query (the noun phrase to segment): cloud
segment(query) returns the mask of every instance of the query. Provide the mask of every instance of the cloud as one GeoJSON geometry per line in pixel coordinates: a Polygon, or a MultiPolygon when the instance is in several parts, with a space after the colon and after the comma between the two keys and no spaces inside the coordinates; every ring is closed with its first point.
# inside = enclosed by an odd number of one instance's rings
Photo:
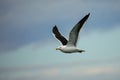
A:
{"type": "Polygon", "coordinates": [[[119,17],[118,16],[120,12],[119,7],[119,0],[111,1],[113,0],[107,1],[85,1],[73,0],[69,1],[65,0],[57,1],[51,0],[53,1],[36,1],[38,0],[32,1],[20,1],[12,0],[10,1],[4,0],[2,6],[0,10],[0,27],[0,53],[4,53],[0,55],[0,80],[57,80],[62,80],[60,79],[68,80],[66,79],[73,80],[81,80],[79,79],[86,80],[120,80],[119,73],[119,68],[120,66],[119,61],[120,53],[119,49],[120,49],[119,43],[120,39],[119,35],[120,33],[119,17]],[[52,37],[51,30],[53,25],[56,24],[60,27],[61,32],[67,34],[73,25],[83,16],[90,11],[91,15],[88,20],[80,34],[80,39],[78,43],[78,47],[86,50],[85,54],[73,54],[67,55],[53,49],[59,45],[58,41],[52,37]]]}
{"type": "MultiPolygon", "coordinates": [[[[78,47],[82,49],[86,50],[85,54],[81,54],[69,55],[69,56],[65,54],[61,54],[61,52],[53,50],[59,45],[59,44],[57,40],[52,37],[54,40],[46,41],[46,43],[37,42],[27,45],[24,46],[16,50],[2,54],[2,56],[0,56],[0,60],[1,66],[10,66],[18,64],[16,65],[21,65],[26,64],[24,65],[34,64],[46,64],[50,63],[53,64],[55,63],[70,62],[74,60],[77,61],[81,59],[87,60],[90,59],[94,59],[101,60],[101,57],[104,61],[110,58],[116,59],[115,58],[120,56],[118,53],[119,53],[119,43],[120,39],[119,35],[120,29],[119,25],[117,26],[111,30],[106,31],[100,30],[93,31],[88,34],[82,35],[84,33],[81,33],[81,35],[80,39],[78,43],[78,47]],[[10,53],[12,54],[7,54],[10,53]],[[68,58],[67,60],[65,59],[68,58]],[[62,56],[62,60],[61,58],[62,56]],[[55,58],[55,62],[54,60],[55,58]]],[[[52,36],[52,34],[50,35],[52,36]]]]}
{"type": "MultiPolygon", "coordinates": [[[[18,71],[12,72],[11,71],[11,70],[7,72],[3,72],[0,77],[1,80],[5,80],[3,79],[10,80],[17,80],[15,79],[26,80],[24,79],[29,80],[29,79],[31,80],[35,79],[36,80],[40,79],[45,80],[51,79],[54,80],[68,79],[70,80],[83,78],[81,79],[86,80],[94,80],[98,79],[100,80],[102,76],[102,80],[103,79],[109,80],[109,79],[110,77],[111,79],[112,80],[114,76],[117,78],[116,80],[120,80],[119,79],[119,75],[117,74],[120,74],[119,66],[116,67],[112,65],[109,65],[100,63],[99,65],[94,65],[93,67],[94,62],[93,64],[90,64],[82,65],[78,63],[77,65],[72,65],[73,63],[70,64],[73,66],[71,66],[67,64],[62,64],[59,66],[55,65],[47,66],[47,65],[43,67],[43,68],[39,66],[35,66],[31,67],[30,66],[26,67],[18,68],[18,70],[16,69],[18,71]],[[64,66],[66,67],[63,67],[64,66]],[[95,77],[96,76],[98,77],[95,77]]],[[[117,63],[113,64],[116,65],[116,64],[117,63]]],[[[14,71],[14,68],[13,69],[14,71]]]]}
{"type": "MultiPolygon", "coordinates": [[[[36,22],[37,24],[39,20],[39,23],[42,23],[43,21],[48,22],[52,19],[52,20],[55,19],[55,20],[60,18],[60,19],[63,18],[62,20],[66,18],[64,17],[68,18],[73,15],[79,14],[83,11],[84,12],[92,11],[93,13],[92,9],[100,11],[106,10],[108,11],[112,9],[115,10],[119,10],[118,4],[117,6],[116,4],[119,2],[114,1],[115,4],[112,3],[114,2],[109,1],[109,3],[100,1],[100,3],[99,3],[95,1],[77,1],[79,0],[73,1],[75,0],[67,1],[68,0],[64,1],[63,0],[61,1],[53,1],[55,0],[49,1],[37,1],[39,0],[34,1],[30,0],[32,1],[25,0],[27,1],[16,1],[14,0],[9,4],[6,0],[5,4],[9,5],[6,7],[11,9],[9,10],[8,14],[5,14],[5,16],[7,16],[5,20],[10,21],[11,21],[11,23],[19,25],[24,24],[34,23],[36,22]],[[113,6],[114,4],[114,7],[111,6],[113,6]],[[78,9],[79,6],[79,11],[78,9]],[[70,11],[73,10],[72,12],[70,11]],[[58,15],[59,13],[59,17],[58,15]],[[100,5],[101,4],[103,5],[100,5]],[[75,6],[72,6],[73,5],[75,6]]],[[[4,4],[3,6],[5,6],[4,4]]]]}
{"type": "Polygon", "coordinates": [[[0,52],[4,52],[8,51],[15,50],[25,45],[30,44],[34,42],[36,42],[40,40],[41,42],[49,38],[51,32],[52,26],[56,24],[56,25],[60,26],[61,29],[63,29],[63,33],[65,33],[67,29],[70,29],[70,26],[74,26],[75,23],[81,19],[81,17],[90,12],[91,13],[91,17],[89,18],[88,25],[90,25],[86,28],[89,32],[92,29],[96,29],[100,28],[102,29],[107,26],[111,27],[111,25],[118,24],[120,20],[118,16],[120,12],[119,7],[119,0],[114,1],[114,2],[111,0],[109,2],[105,1],[96,1],[80,0],[82,1],[76,0],[70,0],[72,1],[65,0],[57,1],[53,0],[49,1],[37,0],[25,0],[27,1],[22,0],[18,1],[14,0],[8,1],[10,0],[3,0],[5,1],[1,1],[0,14],[1,19],[0,20],[0,44],[2,44],[0,47],[0,52]],[[103,16],[104,14],[104,18],[103,16]]]}

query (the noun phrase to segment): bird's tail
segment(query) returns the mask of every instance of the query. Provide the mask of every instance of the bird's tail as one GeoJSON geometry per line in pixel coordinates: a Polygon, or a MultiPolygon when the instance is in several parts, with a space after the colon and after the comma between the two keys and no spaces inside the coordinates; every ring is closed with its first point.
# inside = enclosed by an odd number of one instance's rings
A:
{"type": "Polygon", "coordinates": [[[81,52],[85,52],[85,50],[78,50],[78,52],[83,53],[81,52]]]}

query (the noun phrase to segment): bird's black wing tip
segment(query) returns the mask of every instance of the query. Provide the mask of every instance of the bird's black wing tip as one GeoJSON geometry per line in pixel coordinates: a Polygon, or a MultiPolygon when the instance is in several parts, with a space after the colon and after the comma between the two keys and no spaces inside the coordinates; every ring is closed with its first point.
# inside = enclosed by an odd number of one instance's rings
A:
{"type": "Polygon", "coordinates": [[[58,29],[56,25],[55,25],[52,30],[53,33],[56,34],[60,34],[58,29]]]}
{"type": "Polygon", "coordinates": [[[53,28],[53,30],[57,30],[57,27],[56,24],[53,28]]]}
{"type": "Polygon", "coordinates": [[[57,28],[57,26],[55,24],[53,28],[57,28]]]}
{"type": "Polygon", "coordinates": [[[89,16],[91,14],[89,13],[86,15],[89,16]]]}
{"type": "Polygon", "coordinates": [[[89,13],[82,19],[87,19],[89,17],[90,13],[89,13]]]}

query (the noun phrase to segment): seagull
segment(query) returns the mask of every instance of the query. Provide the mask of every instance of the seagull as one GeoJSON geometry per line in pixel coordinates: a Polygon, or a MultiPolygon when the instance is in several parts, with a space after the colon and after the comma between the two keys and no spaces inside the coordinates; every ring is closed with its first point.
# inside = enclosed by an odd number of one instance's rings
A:
{"type": "Polygon", "coordinates": [[[78,52],[81,53],[86,51],[84,50],[82,50],[76,47],[78,39],[78,37],[80,30],[85,22],[88,18],[90,14],[89,12],[88,14],[83,17],[73,28],[70,32],[69,35],[69,40],[66,39],[59,31],[56,25],[53,27],[52,31],[54,35],[62,44],[62,46],[56,48],[56,50],[59,50],[64,53],[74,53],[78,52]]]}

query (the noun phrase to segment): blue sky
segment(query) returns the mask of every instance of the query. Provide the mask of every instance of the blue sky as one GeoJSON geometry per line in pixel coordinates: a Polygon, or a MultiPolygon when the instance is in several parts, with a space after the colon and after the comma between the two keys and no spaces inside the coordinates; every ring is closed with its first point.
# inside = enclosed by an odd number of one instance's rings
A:
{"type": "Polygon", "coordinates": [[[120,10],[119,6],[120,0],[95,0],[97,1],[91,0],[59,0],[61,1],[55,0],[1,0],[0,3],[0,80],[57,80],[81,80],[79,79],[86,80],[119,80],[120,70],[120,42],[120,18],[119,13],[120,15],[120,10]],[[69,32],[76,23],[83,17],[90,12],[90,16],[84,25],[83,29],[81,30],[80,37],[78,44],[78,48],[85,49],[86,52],[82,54],[64,54],[60,51],[56,51],[55,48],[59,46],[58,41],[53,37],[52,32],[52,26],[57,25],[61,33],[68,37],[69,32]]]}

